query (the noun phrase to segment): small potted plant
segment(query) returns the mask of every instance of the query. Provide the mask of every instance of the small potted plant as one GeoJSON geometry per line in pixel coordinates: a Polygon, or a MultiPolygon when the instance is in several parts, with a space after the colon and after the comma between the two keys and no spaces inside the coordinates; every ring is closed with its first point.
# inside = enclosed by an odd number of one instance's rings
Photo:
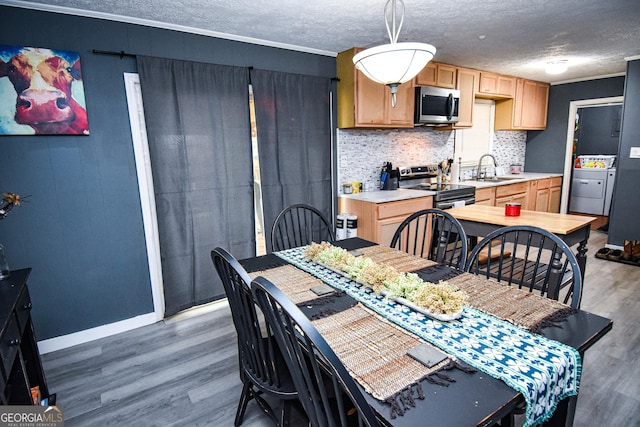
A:
{"type": "MultiPolygon", "coordinates": [[[[5,218],[14,206],[20,206],[21,204],[20,196],[18,194],[8,193],[4,193],[2,199],[0,203],[0,220],[5,218]]],[[[4,248],[0,243],[0,280],[10,277],[10,272],[4,250],[4,248]]]]}

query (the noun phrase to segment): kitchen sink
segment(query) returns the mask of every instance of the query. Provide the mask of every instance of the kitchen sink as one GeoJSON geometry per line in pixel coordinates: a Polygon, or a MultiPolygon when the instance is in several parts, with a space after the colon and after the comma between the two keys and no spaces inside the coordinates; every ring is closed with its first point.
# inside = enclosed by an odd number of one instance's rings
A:
{"type": "Polygon", "coordinates": [[[522,179],[521,177],[512,177],[504,176],[500,176],[498,177],[494,177],[483,179],[478,180],[478,181],[485,182],[499,182],[515,180],[522,179]]]}

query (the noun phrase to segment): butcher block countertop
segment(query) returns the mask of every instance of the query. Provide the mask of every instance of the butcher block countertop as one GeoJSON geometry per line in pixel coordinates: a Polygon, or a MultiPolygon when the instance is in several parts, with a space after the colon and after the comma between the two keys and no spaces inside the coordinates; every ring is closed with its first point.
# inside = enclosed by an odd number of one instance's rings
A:
{"type": "Polygon", "coordinates": [[[536,226],[547,230],[556,234],[566,235],[585,226],[598,218],[586,216],[554,213],[525,210],[521,210],[520,216],[505,216],[505,207],[500,207],[474,204],[450,209],[446,211],[460,220],[472,221],[503,226],[522,225],[536,226]]]}

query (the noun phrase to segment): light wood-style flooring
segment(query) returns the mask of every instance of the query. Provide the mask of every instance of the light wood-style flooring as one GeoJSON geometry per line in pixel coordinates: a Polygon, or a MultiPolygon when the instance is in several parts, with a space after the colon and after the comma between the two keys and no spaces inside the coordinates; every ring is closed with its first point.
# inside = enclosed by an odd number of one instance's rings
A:
{"type": "MultiPolygon", "coordinates": [[[[159,323],[42,356],[50,390],[57,393],[59,405],[64,409],[66,426],[232,426],[241,388],[238,372],[235,333],[227,304],[218,302],[202,309],[183,313],[159,323]]],[[[593,256],[606,242],[606,234],[593,230],[590,239],[582,309],[614,319],[613,330],[586,353],[574,426],[640,426],[640,364],[636,362],[640,355],[640,268],[598,259],[593,256]]],[[[254,403],[250,402],[243,426],[254,427],[272,425],[254,403]]]]}

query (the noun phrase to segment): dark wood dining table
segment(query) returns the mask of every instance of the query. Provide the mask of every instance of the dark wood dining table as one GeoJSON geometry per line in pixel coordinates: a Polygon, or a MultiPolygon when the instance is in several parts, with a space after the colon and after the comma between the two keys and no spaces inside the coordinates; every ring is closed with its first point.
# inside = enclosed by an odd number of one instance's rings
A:
{"type": "MultiPolygon", "coordinates": [[[[421,425],[446,426],[491,426],[509,416],[517,407],[525,402],[523,395],[504,382],[480,371],[470,375],[462,370],[452,369],[446,373],[456,381],[447,386],[436,385],[423,380],[420,384],[424,391],[425,399],[417,402],[416,407],[393,419],[389,415],[389,405],[373,397],[362,388],[364,394],[368,402],[376,411],[382,423],[386,425],[415,427],[421,425]]],[[[610,330],[613,324],[612,320],[582,310],[578,310],[552,326],[542,328],[540,333],[544,336],[577,349],[581,356],[610,330]]],[[[239,261],[249,273],[267,270],[288,264],[274,253],[239,261]]],[[[550,426],[571,425],[575,410],[576,396],[561,401],[553,415],[545,424],[550,426]]],[[[332,243],[348,250],[355,250],[377,244],[358,238],[353,238],[332,243]]],[[[428,276],[422,280],[431,280],[428,276]]]]}

